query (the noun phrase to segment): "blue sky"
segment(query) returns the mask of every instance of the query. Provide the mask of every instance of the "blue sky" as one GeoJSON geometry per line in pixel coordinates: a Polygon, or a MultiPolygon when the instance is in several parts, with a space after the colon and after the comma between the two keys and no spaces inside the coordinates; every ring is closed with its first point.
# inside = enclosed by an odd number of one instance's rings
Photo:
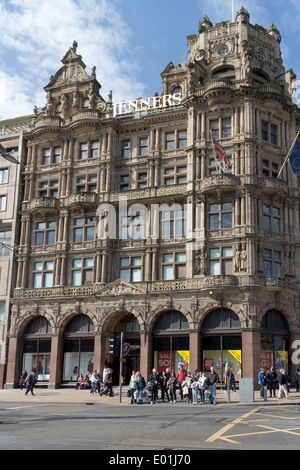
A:
{"type": "MultiPolygon", "coordinates": [[[[206,14],[213,24],[232,19],[232,0],[54,0],[0,0],[0,120],[33,113],[33,106],[43,107],[47,101],[43,87],[48,84],[50,78],[61,66],[61,60],[75,39],[78,43],[78,51],[87,67],[86,70],[90,75],[92,66],[96,66],[97,79],[102,85],[101,93],[105,100],[109,91],[113,90],[113,102],[153,96],[155,92],[161,93],[162,87],[160,74],[171,60],[176,66],[179,60],[185,63],[187,59],[187,41],[186,36],[198,33],[198,23],[206,14]]],[[[293,68],[300,81],[300,37],[299,33],[300,15],[300,0],[234,0],[235,13],[243,6],[249,11],[251,24],[259,24],[267,28],[274,22],[282,36],[282,51],[285,68],[293,68]]]]}

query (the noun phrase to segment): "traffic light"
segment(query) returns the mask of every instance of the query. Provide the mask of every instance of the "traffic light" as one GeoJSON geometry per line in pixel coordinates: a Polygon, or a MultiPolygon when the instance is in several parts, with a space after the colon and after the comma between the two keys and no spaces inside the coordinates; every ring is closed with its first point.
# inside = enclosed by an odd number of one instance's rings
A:
{"type": "Polygon", "coordinates": [[[123,345],[123,357],[127,357],[129,353],[129,343],[125,342],[123,345]]]}

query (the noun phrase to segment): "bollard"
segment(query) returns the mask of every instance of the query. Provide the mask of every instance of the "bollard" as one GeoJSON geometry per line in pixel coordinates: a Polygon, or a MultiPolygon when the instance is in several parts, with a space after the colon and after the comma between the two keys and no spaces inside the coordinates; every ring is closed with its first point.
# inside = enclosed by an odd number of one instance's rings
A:
{"type": "Polygon", "coordinates": [[[264,401],[267,401],[267,390],[268,392],[267,386],[262,387],[264,388],[264,401]]]}

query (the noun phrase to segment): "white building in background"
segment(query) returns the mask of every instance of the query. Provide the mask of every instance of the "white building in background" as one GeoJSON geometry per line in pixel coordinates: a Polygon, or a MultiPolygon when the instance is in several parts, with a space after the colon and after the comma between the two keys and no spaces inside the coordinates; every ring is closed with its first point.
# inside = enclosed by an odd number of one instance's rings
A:
{"type": "Polygon", "coordinates": [[[20,163],[15,163],[8,160],[0,153],[0,388],[2,388],[5,376],[7,361],[7,339],[9,332],[10,322],[9,318],[10,310],[10,299],[14,285],[15,277],[15,265],[14,261],[18,251],[17,247],[19,226],[18,219],[23,188],[22,179],[22,175],[26,154],[26,147],[23,135],[24,131],[29,128],[31,120],[30,116],[0,121],[0,141],[1,149],[14,157],[20,163]]]}

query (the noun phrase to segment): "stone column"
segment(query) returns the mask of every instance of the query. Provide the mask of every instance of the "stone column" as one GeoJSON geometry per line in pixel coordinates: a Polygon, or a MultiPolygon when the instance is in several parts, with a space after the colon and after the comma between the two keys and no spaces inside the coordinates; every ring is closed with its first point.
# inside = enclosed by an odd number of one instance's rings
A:
{"type": "Polygon", "coordinates": [[[200,349],[199,334],[199,330],[190,330],[189,337],[189,347],[190,355],[189,368],[192,372],[193,371],[197,369],[200,369],[200,349]]]}
{"type": "Polygon", "coordinates": [[[148,332],[144,331],[140,331],[140,371],[146,382],[147,383],[150,375],[151,367],[151,355],[152,349],[151,340],[151,336],[148,332]]]}
{"type": "Polygon", "coordinates": [[[9,346],[7,366],[7,372],[6,383],[5,388],[12,389],[10,388],[15,388],[19,381],[20,373],[22,365],[21,363],[22,359],[22,342],[17,336],[13,336],[9,338],[9,346]]]}
{"type": "Polygon", "coordinates": [[[242,333],[242,362],[243,378],[254,378],[254,383],[257,384],[258,382],[258,373],[260,368],[261,360],[261,333],[253,330],[244,330],[242,333]]]}
{"type": "Polygon", "coordinates": [[[62,367],[63,345],[63,337],[57,334],[52,335],[51,344],[50,370],[50,375],[48,387],[50,389],[54,389],[58,388],[62,380],[62,367]]]}

